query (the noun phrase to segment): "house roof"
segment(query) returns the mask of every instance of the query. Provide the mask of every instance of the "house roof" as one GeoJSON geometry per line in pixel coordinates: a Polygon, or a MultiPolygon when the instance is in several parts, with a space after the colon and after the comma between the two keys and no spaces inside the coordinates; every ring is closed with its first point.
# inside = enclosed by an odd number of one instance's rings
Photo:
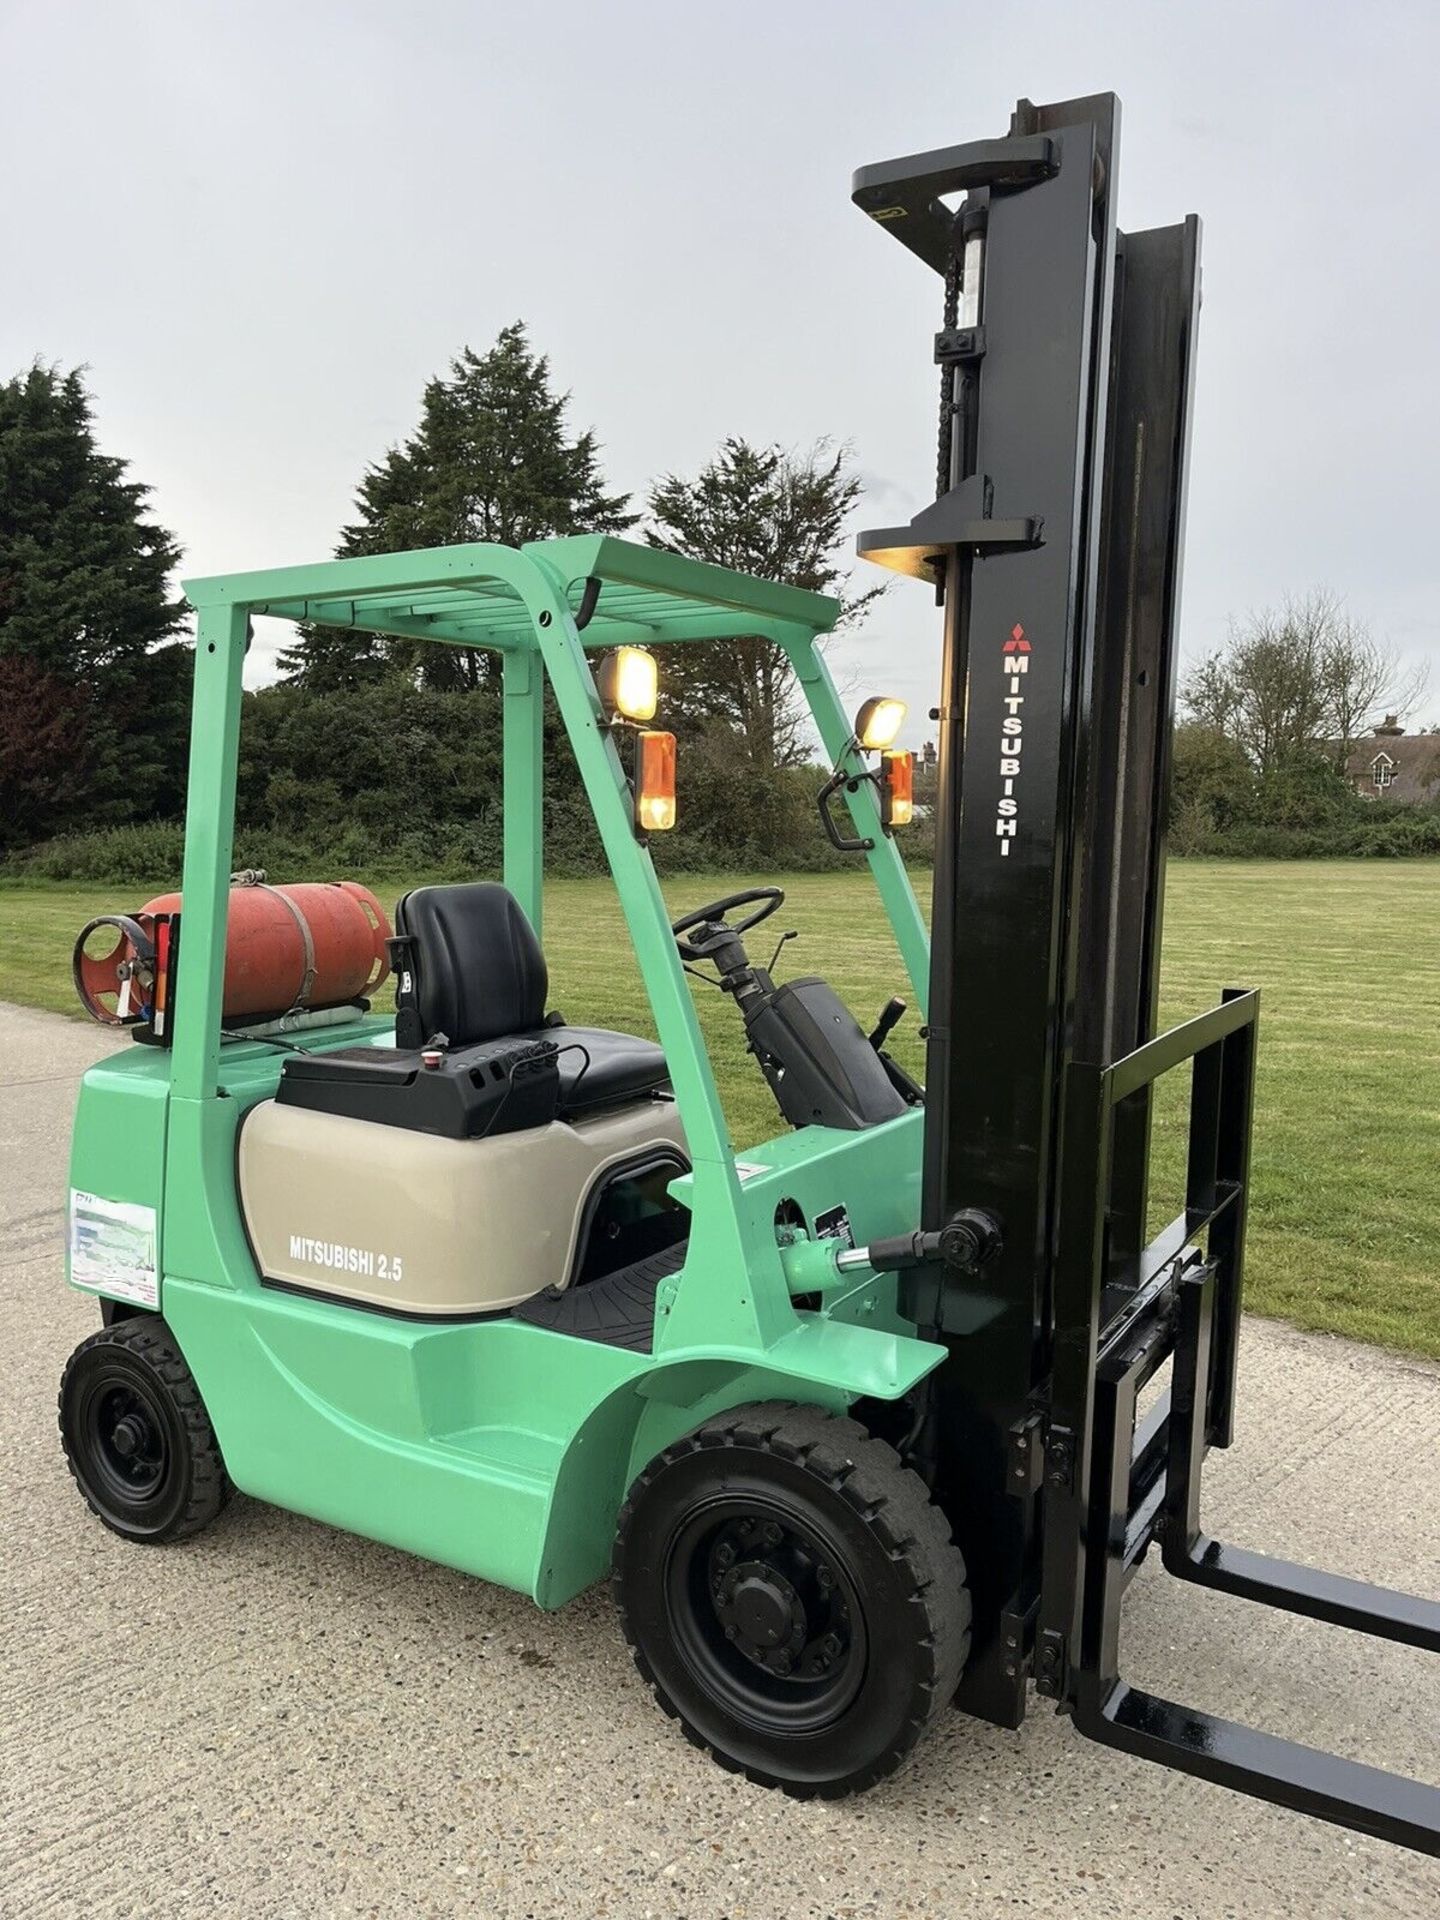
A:
{"type": "Polygon", "coordinates": [[[1440,797],[1440,735],[1405,734],[1380,730],[1355,743],[1347,758],[1347,773],[1362,794],[1415,804],[1440,797]],[[1375,780],[1376,762],[1388,761],[1389,780],[1375,780]]]}

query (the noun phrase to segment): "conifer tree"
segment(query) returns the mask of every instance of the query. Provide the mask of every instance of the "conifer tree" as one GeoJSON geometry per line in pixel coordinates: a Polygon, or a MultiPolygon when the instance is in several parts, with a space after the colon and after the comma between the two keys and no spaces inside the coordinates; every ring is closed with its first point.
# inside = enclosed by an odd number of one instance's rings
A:
{"type": "Polygon", "coordinates": [[[190,650],[172,639],[183,626],[184,605],[170,590],[180,551],[170,534],[148,517],[148,488],[129,477],[125,461],[101,452],[96,443],[92,404],[80,369],[64,372],[38,362],[0,386],[0,705],[8,716],[0,735],[0,789],[6,812],[0,836],[11,847],[40,839],[66,825],[141,818],[173,809],[183,788],[186,737],[184,691],[190,650]]]}
{"type": "MultiPolygon", "coordinates": [[[[883,592],[883,585],[847,598],[844,590],[848,575],[838,559],[845,522],[863,490],[845,451],[822,444],[803,455],[730,437],[693,480],[667,475],[650,489],[648,503],[654,520],[646,535],[652,545],[771,580],[839,596],[844,604],[839,625],[854,619],[883,592]]],[[[735,638],[671,648],[665,664],[666,712],[690,732],[720,734],[727,749],[766,769],[803,762],[812,752],[793,675],[782,649],[770,640],[737,632],[735,638]]]]}
{"type": "MultiPolygon", "coordinates": [[[[479,356],[466,346],[448,372],[426,384],[416,432],[367,471],[358,487],[358,518],[344,529],[337,553],[349,557],[479,540],[518,546],[531,540],[590,531],[620,532],[634,524],[627,495],[606,492],[594,430],[570,438],[565,420],[569,396],[553,390],[548,359],[532,348],[523,322],[505,327],[489,351],[479,356]]],[[[308,629],[282,659],[282,670],[317,690],[352,685],[396,667],[417,674],[431,686],[477,687],[486,677],[486,655],[442,646],[367,641],[365,636],[333,629],[308,629]]]]}

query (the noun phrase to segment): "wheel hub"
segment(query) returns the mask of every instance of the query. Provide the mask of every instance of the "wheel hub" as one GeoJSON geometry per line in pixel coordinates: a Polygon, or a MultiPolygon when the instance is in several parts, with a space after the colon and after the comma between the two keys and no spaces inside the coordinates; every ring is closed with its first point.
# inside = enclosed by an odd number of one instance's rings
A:
{"type": "Polygon", "coordinates": [[[166,1464],[166,1447],[158,1414],[143,1391],[131,1383],[105,1386],[92,1402],[89,1417],[94,1463],[114,1491],[127,1498],[149,1498],[163,1481],[166,1464]]]}
{"type": "Polygon", "coordinates": [[[798,1632],[802,1642],[805,1636],[805,1609],[791,1582],[764,1562],[751,1561],[737,1564],[726,1577],[716,1604],[736,1627],[742,1644],[759,1652],[772,1649],[792,1640],[798,1632]]]}
{"type": "Polygon", "coordinates": [[[751,1667],[761,1669],[768,1683],[827,1682],[844,1663],[852,1645],[847,1603],[830,1568],[803,1534],[757,1515],[748,1515],[726,1525],[712,1538],[709,1557],[709,1591],[714,1619],[726,1641],[751,1667]]]}
{"type": "Polygon", "coordinates": [[[128,1460],[145,1451],[148,1434],[146,1424],[133,1414],[124,1417],[117,1422],[111,1437],[111,1444],[122,1460],[128,1460]]]}

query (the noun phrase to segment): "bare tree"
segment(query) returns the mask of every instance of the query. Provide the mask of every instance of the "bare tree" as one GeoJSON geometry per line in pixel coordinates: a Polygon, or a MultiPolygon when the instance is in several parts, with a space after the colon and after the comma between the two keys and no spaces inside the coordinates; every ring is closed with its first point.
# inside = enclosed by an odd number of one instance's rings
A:
{"type": "Polygon", "coordinates": [[[1227,653],[1222,650],[1204,657],[1191,671],[1182,690],[1182,700],[1187,720],[1198,727],[1219,735],[1230,736],[1236,710],[1237,692],[1227,653]]]}
{"type": "Polygon", "coordinates": [[[1236,739],[1259,772],[1266,774],[1298,752],[1326,751],[1342,770],[1355,743],[1383,711],[1400,715],[1412,710],[1425,691],[1426,676],[1422,668],[1406,674],[1395,652],[1381,646],[1331,592],[1317,590],[1287,600],[1279,610],[1259,610],[1232,624],[1226,646],[1197,664],[1181,691],[1186,717],[1236,739]]]}
{"type": "Polygon", "coordinates": [[[1377,643],[1366,627],[1339,612],[1322,649],[1322,685],[1326,695],[1330,734],[1338,767],[1343,771],[1354,745],[1381,716],[1406,717],[1425,695],[1429,675],[1422,664],[1406,672],[1395,654],[1377,643]]]}

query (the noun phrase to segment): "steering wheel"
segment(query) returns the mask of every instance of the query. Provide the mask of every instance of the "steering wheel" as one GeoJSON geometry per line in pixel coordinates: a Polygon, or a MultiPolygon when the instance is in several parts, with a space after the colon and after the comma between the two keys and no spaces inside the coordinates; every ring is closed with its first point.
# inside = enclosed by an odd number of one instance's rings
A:
{"type": "Polygon", "coordinates": [[[771,886],[740,891],[685,914],[671,923],[681,956],[688,961],[708,958],[717,942],[710,940],[698,946],[681,937],[691,930],[709,923],[721,923],[725,936],[737,940],[773,915],[784,902],[784,889],[771,886]],[[755,911],[733,927],[723,920],[730,910],[760,902],[755,911]]]}

